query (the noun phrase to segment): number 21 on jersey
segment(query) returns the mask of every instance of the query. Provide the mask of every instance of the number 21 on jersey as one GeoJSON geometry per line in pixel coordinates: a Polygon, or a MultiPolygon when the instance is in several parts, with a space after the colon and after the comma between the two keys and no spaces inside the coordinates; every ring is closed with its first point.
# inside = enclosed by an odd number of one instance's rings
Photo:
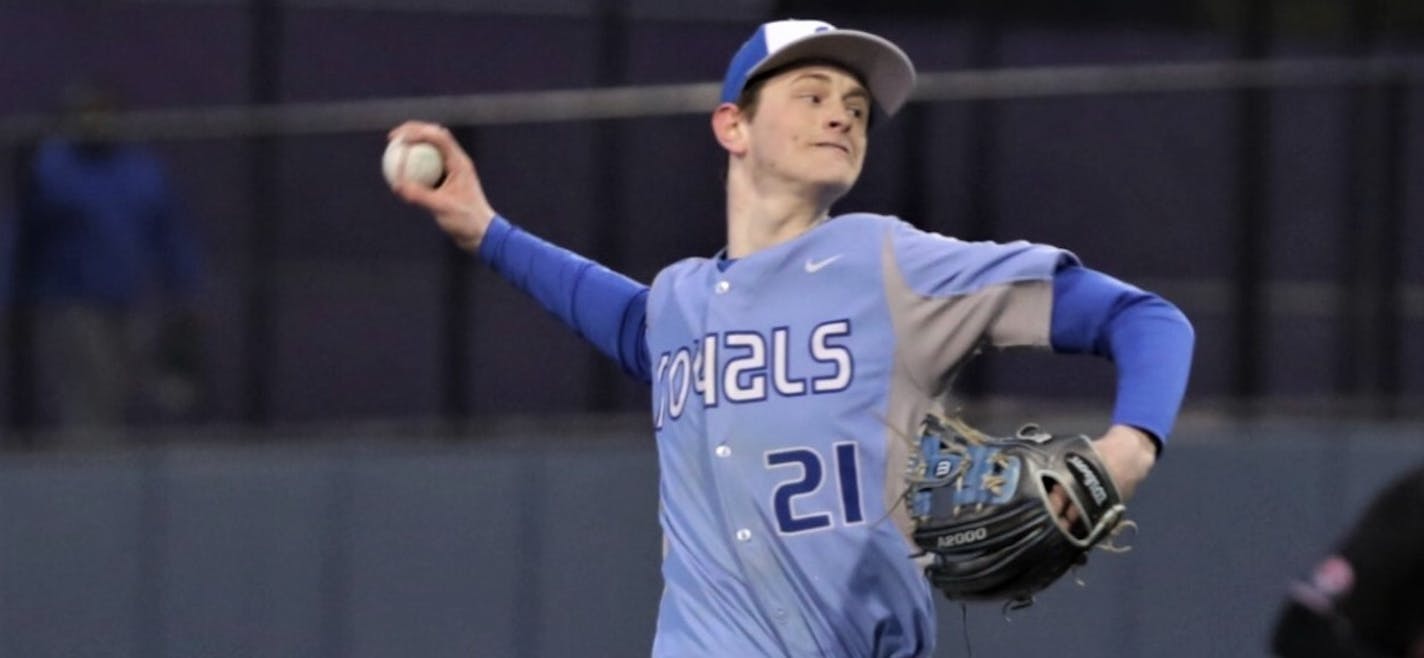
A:
{"type": "Polygon", "coordinates": [[[858,447],[855,442],[838,442],[833,445],[829,461],[817,449],[810,447],[796,447],[769,451],[764,455],[767,469],[797,471],[792,478],[781,481],[772,491],[771,503],[779,531],[783,536],[825,529],[839,522],[844,525],[855,525],[864,521],[860,491],[858,447]],[[804,501],[798,505],[798,499],[819,491],[828,479],[828,472],[836,488],[839,509],[805,509],[811,505],[804,501]]]}

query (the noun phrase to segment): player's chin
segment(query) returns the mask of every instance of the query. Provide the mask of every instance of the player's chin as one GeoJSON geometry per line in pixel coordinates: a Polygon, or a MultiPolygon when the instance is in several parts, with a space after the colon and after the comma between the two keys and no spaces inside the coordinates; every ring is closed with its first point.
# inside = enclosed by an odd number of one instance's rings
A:
{"type": "Polygon", "coordinates": [[[858,179],[861,170],[857,163],[849,161],[832,161],[823,163],[804,172],[807,180],[821,186],[843,186],[847,188],[853,186],[858,179]]]}

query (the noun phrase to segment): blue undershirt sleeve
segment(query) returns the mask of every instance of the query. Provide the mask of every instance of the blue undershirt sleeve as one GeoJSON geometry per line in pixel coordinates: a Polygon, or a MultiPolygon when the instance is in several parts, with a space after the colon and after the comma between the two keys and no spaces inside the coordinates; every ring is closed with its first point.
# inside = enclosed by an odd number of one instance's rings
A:
{"type": "Polygon", "coordinates": [[[1183,313],[1166,300],[1102,273],[1077,265],[1068,265],[1059,269],[1054,275],[1054,303],[1051,322],[1051,344],[1055,352],[1093,354],[1113,360],[1117,370],[1117,389],[1112,423],[1133,426],[1149,433],[1157,443],[1159,452],[1166,442],[1181,406],[1188,380],[1194,343],[1194,330],[1183,313]]]}
{"type": "Polygon", "coordinates": [[[648,287],[575,253],[542,240],[520,229],[501,216],[496,216],[480,245],[479,256],[497,273],[526,294],[606,355],[617,361],[625,373],[645,383],[651,381],[645,338],[648,287]]]}

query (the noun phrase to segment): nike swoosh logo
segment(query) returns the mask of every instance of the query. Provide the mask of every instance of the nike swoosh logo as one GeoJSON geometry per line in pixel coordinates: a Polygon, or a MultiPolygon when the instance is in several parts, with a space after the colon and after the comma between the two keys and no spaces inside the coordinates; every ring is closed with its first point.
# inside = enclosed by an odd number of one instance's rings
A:
{"type": "Polygon", "coordinates": [[[805,263],[805,271],[808,273],[815,273],[841,258],[843,254],[838,254],[819,261],[808,259],[805,263]]]}

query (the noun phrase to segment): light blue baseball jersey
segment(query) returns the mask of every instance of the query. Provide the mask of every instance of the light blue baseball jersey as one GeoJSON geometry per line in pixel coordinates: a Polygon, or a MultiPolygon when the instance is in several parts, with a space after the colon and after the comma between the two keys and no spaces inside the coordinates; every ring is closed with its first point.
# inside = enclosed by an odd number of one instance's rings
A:
{"type": "Polygon", "coordinates": [[[851,215],[831,220],[798,238],[735,262],[692,258],[664,270],[653,289],[515,227],[501,216],[492,222],[478,252],[490,267],[615,361],[630,376],[651,384],[660,457],[665,589],[653,651],[658,656],[925,656],[933,652],[933,599],[911,556],[908,519],[898,499],[907,436],[948,389],[953,371],[981,346],[1049,346],[1060,354],[1091,354],[1112,360],[1119,375],[1112,424],[1138,427],[1164,446],[1186,390],[1195,338],[1190,322],[1176,307],[1160,297],[1083,266],[1065,251],[1024,243],[969,243],[922,232],[889,216],[851,215]]]}
{"type": "Polygon", "coordinates": [[[797,238],[734,261],[701,258],[682,260],[659,273],[647,300],[646,342],[652,379],[652,409],[661,467],[661,521],[665,535],[664,588],[653,654],[659,656],[930,656],[935,633],[933,596],[908,536],[909,520],[899,500],[912,432],[947,390],[952,372],[983,345],[1049,347],[1054,271],[1074,257],[1059,249],[1026,243],[972,243],[923,232],[893,217],[855,213],[829,220],[797,238]]]}

